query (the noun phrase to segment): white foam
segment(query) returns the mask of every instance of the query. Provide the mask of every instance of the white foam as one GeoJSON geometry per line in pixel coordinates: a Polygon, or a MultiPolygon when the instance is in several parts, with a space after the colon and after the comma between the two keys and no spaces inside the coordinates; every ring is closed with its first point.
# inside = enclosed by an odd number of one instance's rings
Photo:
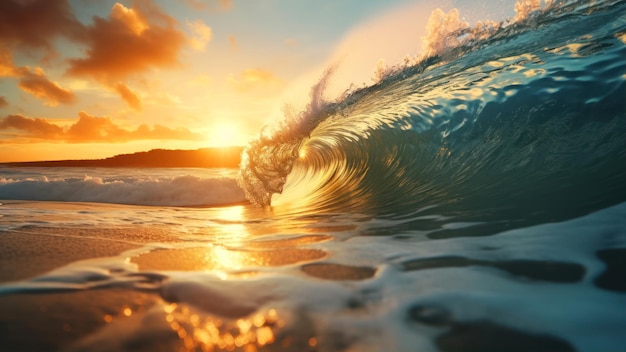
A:
{"type": "MultiPolygon", "coordinates": [[[[127,259],[158,248],[164,248],[164,244],[147,244],[144,248],[128,251],[115,258],[100,258],[74,263],[34,279],[0,286],[0,293],[54,291],[97,288],[101,286],[146,289],[145,280],[168,301],[195,308],[190,314],[234,319],[268,309],[276,309],[286,325],[284,329],[311,329],[321,339],[341,336],[352,343],[353,350],[381,350],[392,345],[403,351],[418,346],[424,351],[436,351],[433,338],[446,329],[428,326],[409,319],[408,310],[415,305],[444,307],[457,322],[488,321],[532,334],[549,334],[566,340],[578,350],[590,351],[601,345],[611,351],[621,348],[626,319],[619,307],[623,306],[625,295],[597,287],[593,281],[604,271],[604,265],[596,256],[597,251],[607,248],[623,248],[626,244],[626,202],[577,219],[512,230],[491,236],[429,240],[408,230],[404,239],[359,236],[348,239],[309,244],[307,248],[319,248],[332,254],[324,261],[338,264],[375,267],[378,271],[372,279],[361,281],[329,281],[306,276],[297,265],[278,267],[253,267],[260,272],[251,278],[221,280],[217,272],[149,272],[141,271],[127,259]],[[580,282],[564,283],[526,279],[486,266],[445,267],[403,272],[398,264],[410,260],[442,256],[455,256],[488,261],[513,260],[554,261],[581,264],[587,271],[580,282]],[[357,300],[363,307],[349,309],[345,306],[349,300],[357,300]]],[[[104,329],[96,333],[115,343],[123,343],[114,331],[104,329]]],[[[167,248],[185,248],[206,245],[206,242],[167,243],[167,248]]],[[[353,235],[379,225],[375,219],[352,231],[353,235]]],[[[179,219],[189,209],[173,212],[170,220],[179,219]]],[[[144,336],[137,332],[126,337],[132,340],[144,336]]],[[[290,225],[290,219],[279,218],[274,221],[290,225]]],[[[162,314],[152,317],[148,314],[145,319],[163,319],[162,314]]]]}
{"type": "Polygon", "coordinates": [[[0,199],[84,202],[93,202],[140,205],[183,206],[215,205],[242,202],[246,200],[242,190],[238,187],[234,178],[222,177],[204,178],[192,175],[157,177],[141,175],[121,175],[125,171],[120,171],[120,176],[108,178],[86,175],[82,179],[58,177],[52,178],[45,176],[35,178],[29,177],[25,178],[11,177],[0,178],[0,199]]]}

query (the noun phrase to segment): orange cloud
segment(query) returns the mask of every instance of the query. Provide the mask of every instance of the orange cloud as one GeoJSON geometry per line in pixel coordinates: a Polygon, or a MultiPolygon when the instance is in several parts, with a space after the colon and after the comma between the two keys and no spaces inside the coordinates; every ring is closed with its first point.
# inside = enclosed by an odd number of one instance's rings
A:
{"type": "Polygon", "coordinates": [[[29,66],[17,67],[13,65],[10,51],[4,50],[0,46],[0,77],[13,77],[19,79],[19,88],[28,93],[40,99],[43,99],[48,106],[55,106],[59,104],[70,104],[74,102],[76,98],[73,91],[63,88],[57,83],[48,79],[43,69],[36,67],[33,71],[29,66]]]}
{"type": "Polygon", "coordinates": [[[13,70],[18,72],[20,77],[19,86],[22,90],[36,97],[46,101],[46,105],[55,106],[60,103],[65,104],[72,104],[75,100],[75,95],[69,90],[63,88],[57,83],[49,80],[41,68],[35,68],[33,72],[29,67],[24,67],[13,70]]]}
{"type": "Polygon", "coordinates": [[[30,118],[17,114],[15,115],[10,115],[1,120],[0,121],[0,130],[5,129],[15,129],[25,131],[30,136],[35,138],[52,139],[60,138],[63,134],[63,130],[58,126],[50,123],[46,120],[42,118],[30,118]]]}
{"type": "Polygon", "coordinates": [[[10,115],[0,120],[0,130],[16,129],[25,133],[21,137],[42,139],[72,143],[94,143],[99,142],[118,143],[136,140],[204,140],[203,136],[194,133],[185,128],[178,128],[174,129],[158,125],[150,126],[142,125],[134,130],[125,129],[115,124],[110,117],[101,117],[93,116],[81,111],[77,122],[65,129],[42,118],[31,118],[20,115],[10,115]]]}
{"type": "Polygon", "coordinates": [[[270,71],[264,69],[257,68],[253,69],[249,69],[242,72],[237,76],[231,76],[229,80],[232,86],[237,90],[241,92],[248,92],[260,88],[274,88],[282,85],[282,81],[270,71]]]}
{"type": "Polygon", "coordinates": [[[103,82],[108,82],[121,79],[135,73],[143,72],[155,67],[170,67],[179,65],[178,54],[186,41],[185,35],[176,28],[177,23],[175,19],[165,13],[158,7],[148,0],[135,1],[132,8],[127,8],[116,2],[108,18],[94,17],[93,24],[85,29],[85,40],[89,47],[86,51],[87,57],[68,60],[70,66],[68,74],[78,76],[91,76],[103,82]]]}
{"type": "Polygon", "coordinates": [[[129,89],[127,86],[120,82],[118,82],[114,88],[120,96],[133,110],[138,111],[142,110],[142,103],[138,95],[129,89]]]}
{"type": "Polygon", "coordinates": [[[66,36],[72,38],[80,38],[83,26],[76,18],[67,0],[1,0],[0,5],[0,36],[4,45],[11,46],[15,45],[23,47],[52,49],[51,40],[58,36],[66,36]]]}
{"type": "Polygon", "coordinates": [[[68,129],[64,137],[69,141],[78,142],[109,141],[114,141],[127,140],[129,132],[115,125],[109,117],[97,117],[89,115],[82,111],[79,114],[79,120],[68,129]]]}
{"type": "Polygon", "coordinates": [[[11,54],[9,50],[4,50],[0,45],[0,77],[11,77],[16,75],[15,68],[12,62],[12,58],[11,54]]]}
{"type": "Polygon", "coordinates": [[[32,55],[32,51],[43,49],[45,53],[43,60],[54,58],[57,54],[53,46],[53,40],[61,36],[76,40],[80,40],[83,26],[75,17],[67,0],[2,0],[0,6],[0,77],[14,77],[19,79],[19,87],[24,91],[44,101],[48,106],[55,106],[59,104],[69,104],[75,101],[75,96],[71,91],[63,88],[57,83],[49,80],[41,69],[37,67],[34,71],[27,67],[16,67],[12,61],[12,52],[16,50],[26,50],[28,55],[32,55]]]}
{"type": "Polygon", "coordinates": [[[5,97],[4,96],[0,96],[0,108],[2,108],[8,106],[9,104],[5,97]]]}
{"type": "Polygon", "coordinates": [[[195,10],[200,10],[198,11],[207,10],[211,11],[216,9],[221,10],[228,10],[232,9],[233,5],[233,0],[184,0],[182,1],[195,10]]]}
{"type": "Polygon", "coordinates": [[[74,93],[70,90],[63,88],[57,83],[48,79],[43,69],[36,67],[33,71],[29,66],[19,67],[14,66],[11,61],[11,55],[9,51],[0,49],[0,77],[13,77],[19,79],[19,88],[28,93],[36,97],[45,100],[47,106],[55,106],[59,104],[72,104],[76,99],[74,93]]]}
{"type": "Polygon", "coordinates": [[[202,136],[195,134],[184,128],[171,129],[160,125],[156,125],[151,128],[146,125],[141,125],[135,130],[126,130],[121,128],[113,123],[110,117],[95,117],[81,111],[79,114],[79,120],[68,129],[66,133],[66,140],[73,142],[127,142],[133,140],[155,139],[160,140],[170,139],[183,140],[197,140],[202,139],[202,136]]]}
{"type": "Polygon", "coordinates": [[[111,11],[110,17],[122,23],[136,35],[142,35],[140,34],[150,27],[144,17],[136,10],[127,8],[123,5],[119,3],[115,3],[111,11]]]}
{"type": "Polygon", "coordinates": [[[201,20],[197,20],[195,21],[187,23],[193,34],[193,36],[189,39],[189,43],[191,47],[198,51],[204,51],[208,42],[212,39],[212,29],[201,20]]]}

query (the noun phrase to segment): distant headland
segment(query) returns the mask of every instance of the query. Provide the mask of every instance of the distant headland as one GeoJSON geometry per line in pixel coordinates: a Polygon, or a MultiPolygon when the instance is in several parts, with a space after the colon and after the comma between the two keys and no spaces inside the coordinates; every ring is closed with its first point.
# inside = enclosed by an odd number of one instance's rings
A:
{"type": "Polygon", "coordinates": [[[144,152],[138,152],[130,154],[122,154],[103,159],[41,161],[0,163],[1,166],[40,167],[145,167],[164,168],[177,167],[212,168],[238,168],[240,161],[240,157],[244,147],[228,147],[220,148],[216,147],[214,148],[205,148],[194,150],[176,150],[156,149],[144,152]]]}

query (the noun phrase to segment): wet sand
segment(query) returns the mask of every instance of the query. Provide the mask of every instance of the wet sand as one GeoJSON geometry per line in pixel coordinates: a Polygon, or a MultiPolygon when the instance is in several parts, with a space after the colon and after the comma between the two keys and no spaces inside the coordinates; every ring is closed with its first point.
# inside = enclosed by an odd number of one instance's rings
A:
{"type": "MultiPolygon", "coordinates": [[[[281,239],[274,236],[267,239],[255,237],[231,246],[214,245],[198,248],[181,248],[175,242],[178,234],[174,234],[161,227],[145,226],[101,228],[97,227],[69,227],[61,228],[31,225],[2,231],[0,238],[0,265],[11,270],[0,270],[0,282],[25,289],[0,290],[0,346],[2,351],[89,351],[136,350],[165,351],[185,349],[188,344],[220,350],[254,351],[258,349],[269,350],[299,350],[310,347],[314,333],[307,324],[291,322],[294,326],[286,330],[276,324],[275,312],[265,311],[259,312],[256,305],[213,292],[204,303],[192,306],[162,288],[162,278],[167,281],[167,276],[154,271],[230,271],[229,278],[254,276],[254,270],[243,270],[238,276],[236,268],[275,267],[295,266],[296,270],[302,265],[326,258],[327,252],[308,246],[331,240],[328,235],[310,235],[292,236],[281,239]],[[118,261],[137,265],[137,273],[125,273],[128,277],[145,275],[148,282],[152,276],[160,276],[151,282],[127,287],[108,287],[106,283],[94,287],[87,285],[69,286],[65,289],[28,289],[28,282],[57,269],[83,264],[99,258],[106,260],[111,257],[118,261]],[[199,331],[193,319],[202,319],[204,326],[214,326],[216,331],[210,342],[185,339],[187,332],[199,331]],[[171,243],[175,248],[138,252],[128,251],[140,248],[149,243],[171,243]],[[243,322],[249,321],[251,326],[245,334],[233,335],[243,322]],[[232,336],[248,341],[239,349],[232,336]],[[166,312],[173,308],[178,314],[175,319],[166,312]]],[[[71,211],[80,205],[63,204],[71,211]]],[[[321,276],[332,277],[331,271],[321,276]]]]}
{"type": "MultiPolygon", "coordinates": [[[[324,243],[338,240],[331,235],[316,231],[267,236],[257,235],[196,243],[197,234],[185,238],[172,227],[144,225],[109,227],[66,227],[38,226],[34,224],[0,232],[0,292],[0,351],[176,351],[180,350],[243,351],[334,351],[349,350],[359,343],[354,334],[340,330],[322,333],[317,311],[293,308],[291,291],[280,291],[274,296],[259,290],[283,285],[293,278],[298,285],[312,281],[322,290],[359,284],[378,277],[380,268],[342,263],[324,243]],[[88,269],[91,262],[98,271],[106,260],[124,265],[123,269],[89,277],[79,272],[63,277],[46,276],[47,282],[36,278],[60,267],[88,269]],[[40,284],[36,290],[29,289],[28,283],[40,284]],[[209,272],[199,280],[193,274],[209,272]]],[[[574,351],[572,345],[566,340],[554,335],[519,330],[487,320],[468,320],[442,305],[415,302],[401,310],[404,328],[432,334],[433,351],[574,351]]],[[[396,261],[395,267],[406,274],[415,275],[438,269],[471,267],[486,268],[517,282],[568,284],[581,282],[585,273],[584,267],[568,261],[490,260],[459,256],[435,256],[396,261]]],[[[623,248],[601,251],[596,256],[608,266],[595,281],[596,285],[615,292],[623,292],[623,248]]],[[[344,316],[359,317],[372,313],[372,305],[379,293],[364,288],[349,296],[333,295],[330,303],[344,316]]],[[[83,205],[61,204],[71,211],[82,209],[83,205]]],[[[100,210],[117,206],[94,206],[100,210]]]]}
{"type": "Polygon", "coordinates": [[[52,351],[68,348],[82,338],[97,331],[114,320],[124,319],[145,311],[162,300],[158,295],[130,290],[116,289],[91,290],[63,293],[35,294],[14,294],[0,297],[0,346],[3,351],[52,351]]]}
{"type": "Polygon", "coordinates": [[[114,231],[108,231],[101,230],[88,232],[94,237],[83,238],[79,235],[85,230],[74,231],[72,235],[63,236],[63,233],[71,232],[66,229],[42,228],[35,228],[27,230],[7,231],[0,234],[0,268],[12,268],[0,270],[0,282],[20,280],[31,278],[76,261],[93,258],[115,256],[127,250],[139,247],[139,245],[115,240],[114,231]],[[109,235],[113,238],[105,238],[109,235]]]}

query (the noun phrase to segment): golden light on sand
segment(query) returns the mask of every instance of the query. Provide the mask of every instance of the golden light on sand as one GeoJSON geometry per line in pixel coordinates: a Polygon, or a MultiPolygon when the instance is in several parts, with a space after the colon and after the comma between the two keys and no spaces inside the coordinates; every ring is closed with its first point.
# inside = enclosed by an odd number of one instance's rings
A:
{"type": "Polygon", "coordinates": [[[276,340],[276,330],[285,324],[279,318],[275,309],[271,309],[258,312],[251,316],[237,319],[222,319],[217,317],[205,316],[197,313],[191,308],[185,305],[179,305],[174,303],[164,306],[165,320],[168,325],[176,334],[188,351],[198,351],[233,350],[241,348],[245,351],[257,351],[266,346],[273,344],[276,340]]]}
{"type": "Polygon", "coordinates": [[[245,206],[233,206],[213,209],[216,213],[214,218],[208,220],[203,234],[210,237],[213,241],[201,245],[192,247],[151,251],[128,259],[128,261],[138,265],[138,270],[165,270],[188,271],[201,271],[214,274],[222,280],[251,277],[256,276],[261,268],[290,265],[308,262],[324,258],[328,255],[324,250],[315,248],[300,248],[308,245],[329,240],[330,236],[314,235],[301,236],[293,238],[257,240],[253,238],[247,224],[243,221],[245,206]]]}
{"type": "Polygon", "coordinates": [[[128,317],[132,315],[132,310],[131,308],[126,306],[126,307],[123,308],[122,312],[124,316],[128,317]]]}
{"type": "Polygon", "coordinates": [[[252,248],[246,248],[213,244],[203,247],[188,248],[153,251],[134,257],[131,261],[136,264],[140,270],[166,270],[211,272],[221,279],[239,278],[253,276],[259,268],[291,265],[299,263],[309,262],[325,258],[327,254],[324,250],[313,248],[254,248],[252,243],[248,243],[252,248]]]}
{"type": "Polygon", "coordinates": [[[242,269],[246,263],[241,253],[233,252],[222,245],[235,246],[241,246],[243,241],[250,236],[245,226],[241,223],[243,208],[242,206],[236,206],[219,209],[219,219],[225,219],[231,223],[222,224],[218,229],[216,237],[218,243],[209,247],[206,252],[205,257],[206,262],[211,264],[207,266],[206,271],[214,271],[217,276],[224,280],[230,278],[229,271],[238,270],[242,269]]]}

